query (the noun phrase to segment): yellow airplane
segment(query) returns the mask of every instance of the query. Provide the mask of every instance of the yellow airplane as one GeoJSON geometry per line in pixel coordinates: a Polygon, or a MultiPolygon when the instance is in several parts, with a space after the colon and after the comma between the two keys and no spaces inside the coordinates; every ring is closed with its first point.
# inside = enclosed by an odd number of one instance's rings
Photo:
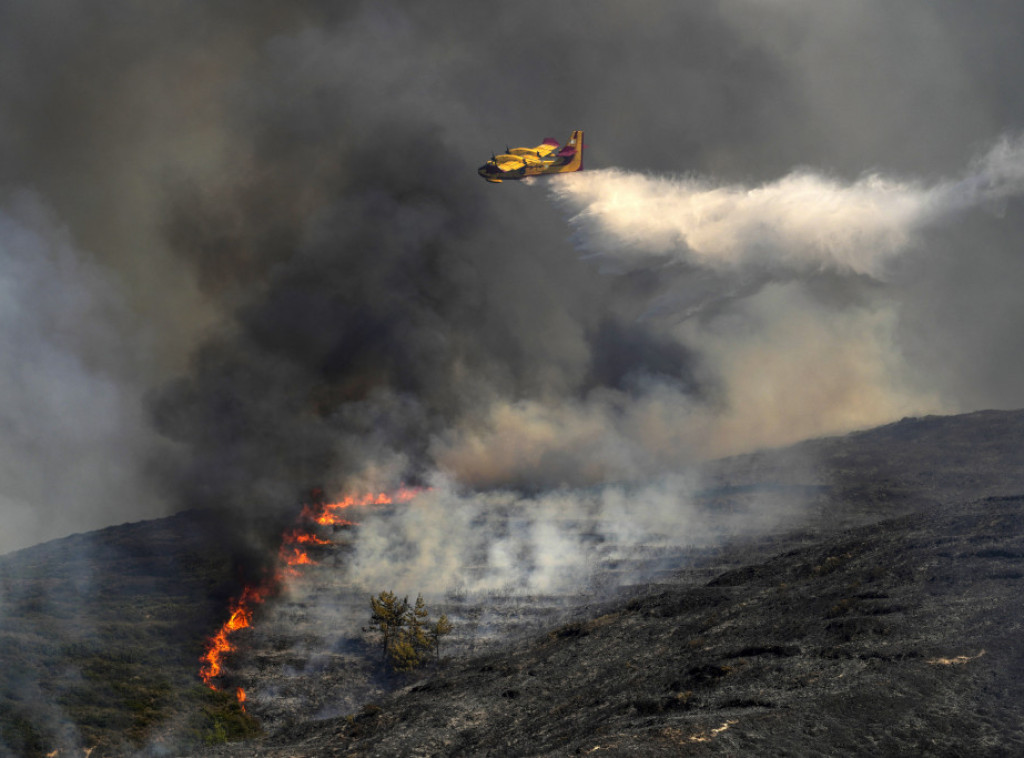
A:
{"type": "Polygon", "coordinates": [[[506,150],[503,154],[495,155],[478,169],[478,173],[489,182],[497,183],[511,179],[518,180],[525,177],[578,171],[583,169],[583,131],[576,130],[572,132],[567,144],[559,149],[560,143],[552,138],[548,138],[534,148],[520,147],[506,150]]]}

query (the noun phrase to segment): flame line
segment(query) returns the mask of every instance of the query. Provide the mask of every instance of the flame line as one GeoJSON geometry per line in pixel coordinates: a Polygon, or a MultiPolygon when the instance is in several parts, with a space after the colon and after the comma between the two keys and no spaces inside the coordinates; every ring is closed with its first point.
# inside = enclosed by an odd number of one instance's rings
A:
{"type": "MultiPolygon", "coordinates": [[[[307,552],[295,545],[328,546],[334,543],[299,525],[306,521],[318,525],[353,525],[357,523],[337,516],[337,512],[348,508],[386,505],[408,502],[420,493],[421,489],[404,487],[393,494],[381,493],[347,497],[335,503],[304,504],[294,526],[283,533],[277,557],[277,566],[274,573],[257,584],[244,586],[241,595],[229,603],[229,617],[216,634],[209,638],[206,652],[200,659],[199,677],[211,690],[218,690],[215,679],[222,674],[224,657],[238,648],[229,638],[235,631],[253,626],[254,608],[279,591],[285,580],[300,575],[297,566],[317,565],[307,552]]],[[[247,693],[239,686],[236,690],[236,698],[243,712],[247,693]]]]}

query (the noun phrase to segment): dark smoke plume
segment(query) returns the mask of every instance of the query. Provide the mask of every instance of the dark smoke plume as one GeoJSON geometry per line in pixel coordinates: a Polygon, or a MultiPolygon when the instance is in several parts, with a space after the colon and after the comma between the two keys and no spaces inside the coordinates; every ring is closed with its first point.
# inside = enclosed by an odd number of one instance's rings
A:
{"type": "Polygon", "coordinates": [[[454,161],[429,132],[397,129],[381,138],[395,146],[376,155],[327,144],[322,151],[271,134],[264,138],[277,147],[260,169],[266,183],[219,188],[212,198],[183,197],[168,222],[169,235],[184,253],[202,255],[198,265],[209,286],[229,291],[237,306],[233,321],[197,354],[190,375],[162,391],[153,405],[161,429],[188,448],[181,467],[171,473],[172,481],[190,486],[189,501],[260,516],[289,513],[306,487],[332,485],[335,493],[347,477],[380,463],[382,454],[405,457],[378,486],[397,486],[399,478],[415,477],[423,465],[426,440],[463,409],[466,393],[451,381],[457,362],[474,374],[481,350],[469,325],[479,321],[450,276],[473,266],[457,246],[477,215],[472,198],[457,197],[454,161]],[[226,234],[223,217],[236,216],[236,235],[226,234]],[[290,203],[276,203],[278,191],[299,195],[290,203]],[[415,163],[418,175],[404,175],[415,163]]]}
{"type": "MultiPolygon", "coordinates": [[[[102,429],[77,394],[46,394],[65,424],[18,422],[25,382],[5,382],[3,419],[25,433],[13,445],[3,515],[33,524],[31,540],[60,534],[61,508],[76,512],[68,530],[192,506],[213,508],[271,535],[314,486],[336,491],[442,477],[465,488],[534,493],[670,475],[697,459],[877,423],[910,413],[1021,404],[1019,206],[1006,196],[996,215],[970,209],[944,227],[914,227],[914,247],[878,276],[808,267],[751,283],[661,262],[601,269],[631,245],[617,246],[601,263],[579,259],[565,215],[541,186],[483,185],[473,171],[493,150],[586,129],[588,167],[709,177],[714,186],[764,187],[784,176],[822,176],[839,188],[875,173],[929,189],[963,173],[964,161],[1024,126],[1015,88],[1024,55],[1004,30],[1019,24],[1020,11],[1004,3],[968,11],[931,3],[781,3],[571,2],[503,7],[405,3],[220,2],[164,10],[106,1],[88,10],[55,1],[7,7],[0,18],[0,157],[6,217],[26,187],[67,237],[67,256],[91,274],[53,279],[100,309],[79,317],[105,336],[52,327],[53,301],[23,297],[12,345],[56,344],[65,357],[50,373],[72,387],[104,383],[108,423],[113,473],[88,466],[94,495],[53,505],[39,483],[60,477],[42,449],[87,462],[70,428],[102,429]]],[[[730,247],[757,266],[756,228],[730,247]]],[[[13,236],[7,223],[2,242],[9,259],[13,236]]],[[[860,246],[853,260],[878,260],[860,246]]]]}

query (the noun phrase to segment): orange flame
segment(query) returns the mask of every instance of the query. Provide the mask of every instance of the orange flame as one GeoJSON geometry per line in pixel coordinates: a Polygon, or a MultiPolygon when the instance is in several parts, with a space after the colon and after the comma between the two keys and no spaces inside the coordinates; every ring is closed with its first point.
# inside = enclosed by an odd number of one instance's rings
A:
{"type": "Polygon", "coordinates": [[[232,603],[229,618],[214,637],[210,638],[210,644],[206,652],[201,658],[200,678],[212,689],[217,689],[211,680],[220,675],[224,656],[236,649],[227,636],[240,629],[250,627],[252,622],[252,607],[263,602],[269,592],[270,587],[246,586],[237,600],[232,603]]]}
{"type": "Polygon", "coordinates": [[[316,565],[314,561],[309,557],[308,553],[297,548],[293,548],[289,550],[282,548],[279,556],[281,560],[286,566],[307,565],[316,565]]]}
{"type": "Polygon", "coordinates": [[[301,532],[298,528],[287,531],[283,536],[282,541],[285,545],[298,543],[299,544],[306,544],[324,546],[333,544],[330,540],[324,539],[312,533],[301,532]]]}
{"type": "Polygon", "coordinates": [[[418,488],[402,488],[393,494],[381,493],[358,496],[349,496],[337,502],[319,504],[315,507],[310,505],[305,505],[300,515],[300,519],[312,521],[320,525],[351,525],[355,523],[340,517],[337,512],[348,508],[378,505],[387,505],[410,501],[422,491],[418,488]]]}
{"type": "Polygon", "coordinates": [[[242,687],[238,687],[236,691],[236,698],[243,712],[245,711],[244,703],[246,699],[246,692],[242,687]]]}

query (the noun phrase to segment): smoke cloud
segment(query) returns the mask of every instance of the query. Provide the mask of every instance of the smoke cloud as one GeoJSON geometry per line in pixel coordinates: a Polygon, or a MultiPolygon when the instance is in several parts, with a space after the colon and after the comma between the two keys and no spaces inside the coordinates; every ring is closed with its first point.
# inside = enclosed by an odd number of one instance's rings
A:
{"type": "Polygon", "coordinates": [[[58,531],[80,531],[94,526],[95,513],[109,520],[121,512],[116,499],[130,498],[139,517],[159,515],[165,506],[152,495],[144,467],[163,446],[143,414],[141,390],[131,377],[144,353],[125,350],[127,344],[143,349],[149,337],[130,320],[121,282],[79,249],[39,197],[29,193],[14,194],[0,210],[0,352],[5,356],[0,368],[0,467],[0,511],[4,514],[5,528],[0,531],[0,553],[54,535],[53,514],[59,514],[58,531]]]}
{"type": "MultiPolygon", "coordinates": [[[[560,488],[529,496],[509,491],[471,492],[442,475],[431,480],[431,488],[394,511],[360,514],[357,538],[341,572],[330,582],[319,569],[319,583],[333,585],[332,595],[349,598],[339,609],[327,604],[326,611],[340,614],[333,627],[352,628],[362,612],[366,592],[385,586],[403,594],[424,594],[436,608],[455,598],[470,602],[498,632],[510,633],[529,619],[501,619],[521,598],[560,615],[587,602],[602,600],[626,587],[655,580],[662,572],[676,570],[684,551],[718,546],[724,538],[750,535],[797,523],[807,504],[804,492],[794,489],[776,493],[764,491],[744,502],[735,498],[728,509],[715,508],[699,497],[699,478],[674,474],[650,478],[646,483],[585,489],[560,488]]],[[[291,588],[296,597],[305,597],[310,587],[300,579],[291,588]]],[[[467,635],[478,619],[461,617],[467,635]]]]}
{"type": "Polygon", "coordinates": [[[0,234],[13,308],[3,338],[20,360],[6,364],[1,411],[11,427],[8,472],[1,484],[6,550],[69,531],[196,506],[220,512],[240,543],[270,541],[312,486],[334,493],[443,479],[460,498],[515,497],[533,502],[554,489],[590,503],[589,488],[624,487],[636,494],[706,458],[879,423],[912,413],[1020,405],[1023,362],[1020,238],[1021,141],[1024,116],[1016,91],[1024,56],[1011,34],[1021,12],[1001,5],[968,11],[927,3],[681,3],[647,0],[629,9],[605,0],[497,7],[422,7],[413,3],[213,2],[186,9],[142,9],[113,0],[92,14],[52,0],[5,9],[0,31],[0,170],[5,218],[0,234]],[[483,184],[474,171],[496,147],[564,137],[575,127],[587,132],[587,171],[532,186],[483,184]],[[27,191],[46,212],[30,220],[7,199],[27,191]]]}
{"type": "MultiPolygon", "coordinates": [[[[389,586],[439,595],[456,587],[470,593],[492,592],[556,594],[584,586],[598,574],[599,565],[636,558],[636,548],[712,544],[722,533],[753,532],[768,525],[748,514],[730,514],[731,518],[701,511],[692,501],[696,481],[677,474],[651,480],[641,486],[611,486],[589,490],[559,489],[528,497],[505,491],[482,493],[466,492],[456,483],[442,475],[431,481],[432,488],[387,518],[368,518],[360,527],[356,551],[349,571],[350,579],[367,587],[389,586]]],[[[638,564],[618,577],[624,583],[645,578],[645,567],[638,564]]],[[[781,518],[777,510],[771,518],[781,518]]]]}

